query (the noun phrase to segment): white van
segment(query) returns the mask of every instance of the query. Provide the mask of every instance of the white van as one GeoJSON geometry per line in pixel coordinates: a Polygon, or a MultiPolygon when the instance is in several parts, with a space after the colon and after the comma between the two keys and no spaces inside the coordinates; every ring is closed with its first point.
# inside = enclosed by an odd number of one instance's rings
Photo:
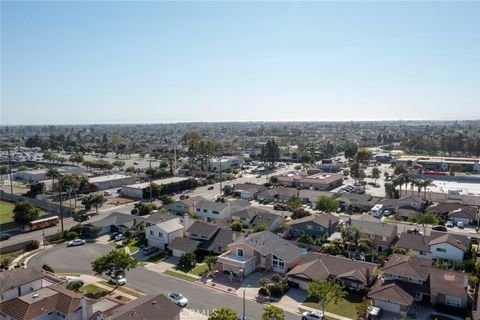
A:
{"type": "Polygon", "coordinates": [[[382,214],[384,210],[384,206],[381,204],[376,204],[371,210],[371,215],[374,217],[380,217],[382,214]]]}

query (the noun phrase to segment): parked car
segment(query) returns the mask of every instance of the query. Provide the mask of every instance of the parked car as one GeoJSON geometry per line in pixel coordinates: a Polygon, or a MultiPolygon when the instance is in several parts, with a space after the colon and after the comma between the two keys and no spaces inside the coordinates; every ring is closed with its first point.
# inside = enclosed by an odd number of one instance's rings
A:
{"type": "Polygon", "coordinates": [[[383,215],[387,217],[391,215],[392,212],[389,210],[384,210],[383,213],[383,215]]]}
{"type": "Polygon", "coordinates": [[[445,224],[446,227],[449,228],[453,228],[454,226],[453,222],[451,221],[447,221],[445,224]]]}
{"type": "Polygon", "coordinates": [[[407,233],[412,234],[419,234],[420,232],[418,229],[414,228],[409,228],[408,230],[407,228],[407,233]]]}
{"type": "Polygon", "coordinates": [[[365,261],[365,256],[363,254],[357,253],[353,253],[352,255],[352,259],[355,260],[361,261],[365,261]]]}
{"type": "Polygon", "coordinates": [[[121,275],[117,277],[113,276],[110,276],[109,278],[109,282],[120,286],[124,286],[126,283],[127,282],[125,277],[121,275]]]}
{"type": "Polygon", "coordinates": [[[105,196],[112,196],[112,192],[108,191],[104,191],[103,194],[105,196]]]}
{"type": "Polygon", "coordinates": [[[181,293],[172,292],[168,294],[168,298],[173,302],[179,306],[181,307],[185,307],[188,303],[188,299],[181,294],[181,293]]]}
{"type": "Polygon", "coordinates": [[[464,227],[464,223],[462,221],[458,221],[457,223],[457,227],[463,229],[464,227]]]}
{"type": "Polygon", "coordinates": [[[119,233],[118,232],[114,232],[110,234],[110,240],[115,240],[115,239],[119,233]]]}
{"type": "Polygon", "coordinates": [[[368,319],[371,320],[378,320],[380,319],[382,314],[382,310],[381,308],[372,306],[369,312],[368,319]]]}
{"type": "Polygon", "coordinates": [[[302,314],[302,320],[322,320],[326,319],[325,315],[323,313],[311,311],[307,311],[302,314]]]}
{"type": "Polygon", "coordinates": [[[287,209],[288,208],[284,205],[279,204],[275,205],[274,206],[274,210],[282,211],[286,211],[287,209]]]}
{"type": "Polygon", "coordinates": [[[86,243],[86,241],[82,239],[76,239],[71,241],[70,240],[67,244],[67,247],[71,247],[85,245],[86,243]]]}
{"type": "Polygon", "coordinates": [[[206,189],[209,190],[213,190],[214,188],[214,186],[210,186],[206,189]]]}
{"type": "Polygon", "coordinates": [[[1,233],[0,236],[0,241],[7,240],[11,238],[11,234],[7,233],[1,233]]]}
{"type": "Polygon", "coordinates": [[[146,247],[142,249],[142,251],[144,254],[145,255],[150,255],[160,250],[159,249],[158,247],[146,247]]]}
{"type": "Polygon", "coordinates": [[[117,241],[121,241],[125,239],[125,236],[123,234],[119,234],[115,236],[114,241],[119,242],[117,241]]]}
{"type": "Polygon", "coordinates": [[[437,225],[439,226],[432,227],[432,230],[438,231],[447,232],[448,228],[447,230],[447,227],[441,225],[437,225]]]}

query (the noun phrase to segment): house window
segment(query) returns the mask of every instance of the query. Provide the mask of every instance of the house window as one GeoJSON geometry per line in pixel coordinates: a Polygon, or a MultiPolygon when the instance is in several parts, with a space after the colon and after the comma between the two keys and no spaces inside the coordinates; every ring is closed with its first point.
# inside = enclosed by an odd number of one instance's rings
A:
{"type": "Polygon", "coordinates": [[[274,255],[272,257],[272,265],[274,269],[278,269],[283,270],[285,269],[285,264],[283,260],[274,255]]]}
{"type": "Polygon", "coordinates": [[[237,248],[237,256],[243,257],[244,254],[243,249],[237,248]]]}
{"type": "Polygon", "coordinates": [[[385,236],[381,236],[380,239],[382,241],[387,241],[387,237],[385,236]]]}
{"type": "Polygon", "coordinates": [[[322,226],[318,226],[317,229],[319,231],[323,231],[324,228],[322,226]]]}
{"type": "Polygon", "coordinates": [[[207,213],[207,209],[203,209],[203,212],[206,213],[207,213]]]}
{"type": "Polygon", "coordinates": [[[154,235],[154,231],[152,230],[149,231],[149,232],[152,237],[154,235]]]}
{"type": "Polygon", "coordinates": [[[196,211],[199,212],[202,210],[199,208],[197,208],[196,211]]]}
{"type": "Polygon", "coordinates": [[[308,224],[307,226],[307,230],[313,230],[313,225],[308,224]]]}
{"type": "Polygon", "coordinates": [[[461,298],[447,295],[446,297],[445,304],[448,305],[458,307],[460,308],[461,306],[461,298]]]}
{"type": "Polygon", "coordinates": [[[218,215],[219,213],[219,211],[212,211],[212,213],[218,215]]]}
{"type": "Polygon", "coordinates": [[[158,236],[159,238],[163,238],[163,234],[160,232],[159,231],[158,236]]]}
{"type": "Polygon", "coordinates": [[[444,248],[436,248],[437,253],[438,252],[442,252],[445,253],[448,251],[444,248]]]}

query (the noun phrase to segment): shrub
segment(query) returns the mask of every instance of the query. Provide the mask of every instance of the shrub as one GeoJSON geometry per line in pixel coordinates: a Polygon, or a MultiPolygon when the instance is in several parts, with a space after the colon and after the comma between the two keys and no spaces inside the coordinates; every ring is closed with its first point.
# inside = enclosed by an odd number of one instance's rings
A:
{"type": "Polygon", "coordinates": [[[55,272],[53,268],[47,264],[44,264],[42,267],[43,270],[53,273],[55,272]]]}
{"type": "Polygon", "coordinates": [[[36,240],[31,240],[26,246],[26,251],[31,251],[36,249],[39,248],[40,242],[36,240]]]}
{"type": "Polygon", "coordinates": [[[64,231],[63,235],[63,239],[66,240],[72,240],[78,237],[78,236],[77,232],[73,231],[64,231]]]}
{"type": "Polygon", "coordinates": [[[277,274],[274,274],[271,278],[272,282],[277,283],[278,283],[282,282],[282,278],[281,275],[277,274]]]}
{"type": "Polygon", "coordinates": [[[78,291],[82,286],[83,285],[81,281],[73,281],[67,284],[67,289],[75,291],[78,291]]]}
{"type": "Polygon", "coordinates": [[[243,226],[241,222],[237,220],[235,220],[231,223],[231,227],[230,225],[232,231],[241,232],[243,230],[243,226]]]}
{"type": "Polygon", "coordinates": [[[6,256],[8,257],[3,258],[0,264],[0,269],[7,270],[8,270],[13,260],[11,259],[13,258],[6,256]]]}
{"type": "Polygon", "coordinates": [[[275,283],[269,286],[270,296],[277,298],[279,298],[283,296],[286,291],[285,285],[284,285],[280,283],[275,283]]]}
{"type": "Polygon", "coordinates": [[[258,292],[259,295],[264,296],[269,296],[270,294],[269,290],[267,288],[263,287],[261,287],[258,292]]]}
{"type": "Polygon", "coordinates": [[[177,265],[177,269],[182,270],[180,271],[188,272],[195,268],[196,264],[196,259],[194,254],[190,253],[186,253],[181,256],[177,265]]]}

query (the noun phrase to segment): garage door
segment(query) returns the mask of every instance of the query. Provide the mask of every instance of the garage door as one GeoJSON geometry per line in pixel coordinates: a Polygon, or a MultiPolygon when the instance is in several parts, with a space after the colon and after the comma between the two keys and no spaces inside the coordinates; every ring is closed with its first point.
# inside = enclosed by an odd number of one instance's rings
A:
{"type": "Polygon", "coordinates": [[[180,257],[185,253],[182,251],[176,250],[172,250],[172,256],[176,257],[180,257]]]}
{"type": "Polygon", "coordinates": [[[400,313],[400,306],[399,304],[395,304],[393,303],[380,300],[375,300],[374,306],[375,304],[375,306],[383,309],[389,311],[396,313],[400,313]]]}
{"type": "Polygon", "coordinates": [[[245,269],[245,276],[251,273],[255,270],[255,263],[256,262],[252,263],[246,266],[245,269]]]}
{"type": "Polygon", "coordinates": [[[454,218],[453,221],[455,225],[457,225],[459,221],[463,222],[464,225],[469,225],[469,220],[464,218],[454,218]]]}
{"type": "Polygon", "coordinates": [[[297,279],[293,281],[298,284],[300,289],[307,290],[308,290],[308,287],[310,283],[311,282],[299,280],[298,281],[297,279]]]}

